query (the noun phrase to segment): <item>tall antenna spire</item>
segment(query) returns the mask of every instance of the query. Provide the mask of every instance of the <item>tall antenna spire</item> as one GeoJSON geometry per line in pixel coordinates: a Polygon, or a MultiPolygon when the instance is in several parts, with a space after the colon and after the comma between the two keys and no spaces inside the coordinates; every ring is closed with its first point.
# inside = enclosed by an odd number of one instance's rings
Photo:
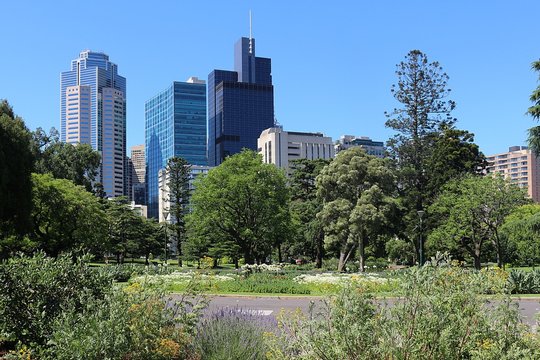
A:
{"type": "Polygon", "coordinates": [[[252,40],[252,13],[250,9],[249,11],[249,19],[250,27],[249,44],[249,53],[251,54],[253,53],[252,40]]]}

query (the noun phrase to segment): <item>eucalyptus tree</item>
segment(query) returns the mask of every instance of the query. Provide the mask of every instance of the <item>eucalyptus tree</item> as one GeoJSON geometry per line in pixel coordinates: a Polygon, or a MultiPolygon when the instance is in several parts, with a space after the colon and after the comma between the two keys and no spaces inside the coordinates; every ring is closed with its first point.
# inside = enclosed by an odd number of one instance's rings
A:
{"type": "Polygon", "coordinates": [[[337,249],[339,253],[338,271],[343,271],[347,262],[358,247],[360,264],[360,271],[364,271],[365,259],[365,248],[368,242],[385,233],[391,228],[390,223],[398,208],[396,200],[393,196],[395,191],[395,176],[387,160],[368,155],[359,146],[339,153],[334,161],[322,169],[316,180],[317,194],[322,201],[322,210],[316,215],[323,225],[326,247],[337,249]]]}

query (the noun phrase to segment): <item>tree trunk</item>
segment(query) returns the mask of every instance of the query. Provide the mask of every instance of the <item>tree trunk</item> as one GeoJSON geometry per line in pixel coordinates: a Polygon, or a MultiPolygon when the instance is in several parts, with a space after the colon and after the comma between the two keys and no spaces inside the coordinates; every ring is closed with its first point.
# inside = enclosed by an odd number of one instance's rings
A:
{"type": "Polygon", "coordinates": [[[344,251],[340,251],[340,255],[339,260],[337,272],[342,272],[346,262],[345,263],[345,259],[346,255],[344,251]]]}
{"type": "Polygon", "coordinates": [[[254,260],[251,253],[249,251],[245,251],[244,254],[244,258],[245,264],[253,264],[254,262],[254,260]]]}
{"type": "Polygon", "coordinates": [[[146,253],[145,256],[145,265],[148,266],[149,264],[149,253],[146,253]]]}
{"type": "Polygon", "coordinates": [[[324,254],[324,249],[323,238],[322,234],[317,235],[316,244],[316,268],[322,268],[322,262],[324,254]]]}
{"type": "Polygon", "coordinates": [[[503,258],[502,249],[499,237],[497,232],[495,229],[495,234],[493,242],[496,249],[497,261],[497,266],[502,269],[504,267],[504,263],[503,258]]]}
{"type": "Polygon", "coordinates": [[[280,243],[277,247],[278,253],[278,261],[281,265],[282,261],[283,263],[282,258],[281,245],[280,243]]]}
{"type": "Polygon", "coordinates": [[[365,272],[365,252],[364,241],[363,237],[360,237],[359,244],[359,272],[365,272]]]}
{"type": "Polygon", "coordinates": [[[240,268],[239,267],[239,263],[238,258],[235,257],[233,260],[235,268],[236,269],[240,268]]]}
{"type": "Polygon", "coordinates": [[[481,270],[481,264],[480,257],[475,255],[474,258],[474,265],[476,270],[481,270]]]}
{"type": "Polygon", "coordinates": [[[480,245],[478,244],[475,245],[474,256],[473,254],[475,269],[480,270],[481,268],[481,263],[480,256],[481,254],[480,249],[480,245]]]}
{"type": "Polygon", "coordinates": [[[213,258],[213,263],[212,267],[215,268],[219,267],[218,266],[218,261],[216,257],[213,258]]]}
{"type": "Polygon", "coordinates": [[[178,262],[178,266],[181,267],[183,266],[182,257],[182,249],[180,240],[178,238],[177,245],[177,250],[178,262]]]}
{"type": "Polygon", "coordinates": [[[356,247],[352,246],[347,253],[345,250],[341,250],[340,253],[340,257],[338,265],[338,272],[343,272],[346,264],[349,259],[355,248],[356,247]]]}

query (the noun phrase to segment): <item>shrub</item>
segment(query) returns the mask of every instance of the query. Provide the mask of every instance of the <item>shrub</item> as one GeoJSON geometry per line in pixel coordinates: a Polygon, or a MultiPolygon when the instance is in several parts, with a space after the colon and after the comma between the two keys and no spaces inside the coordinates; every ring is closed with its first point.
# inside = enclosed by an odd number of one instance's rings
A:
{"type": "Polygon", "coordinates": [[[277,324],[271,318],[262,316],[256,313],[243,310],[239,308],[224,308],[215,312],[201,321],[196,339],[196,345],[205,360],[240,359],[253,360],[262,359],[266,359],[266,346],[263,338],[265,333],[275,330],[277,324]]]}
{"type": "Polygon", "coordinates": [[[472,276],[467,270],[450,266],[442,268],[428,266],[420,269],[414,268],[404,273],[400,283],[402,296],[392,301],[390,306],[376,302],[361,288],[349,286],[328,301],[320,313],[311,312],[310,318],[305,320],[289,314],[280,317],[280,341],[268,341],[273,358],[320,359],[501,359],[540,358],[540,336],[521,323],[517,305],[505,294],[498,293],[498,305],[489,307],[482,295],[485,289],[485,275],[472,276]]]}
{"type": "Polygon", "coordinates": [[[46,352],[46,357],[53,359],[132,359],[199,359],[192,343],[196,325],[201,315],[201,307],[187,301],[185,296],[180,302],[166,302],[162,292],[146,288],[138,283],[134,283],[124,289],[110,292],[102,299],[87,297],[85,301],[86,305],[82,313],[73,308],[67,309],[55,323],[49,347],[46,352]]]}
{"type": "Polygon", "coordinates": [[[509,291],[515,294],[536,294],[540,293],[540,270],[536,269],[529,272],[514,269],[509,272],[508,277],[508,287],[509,291]]]}
{"type": "Polygon", "coordinates": [[[84,305],[82,294],[99,299],[111,288],[111,280],[109,276],[89,267],[84,259],[78,259],[74,261],[70,255],[63,255],[55,259],[46,257],[44,253],[37,253],[31,257],[22,256],[12,258],[0,264],[0,347],[12,349],[16,343],[20,342],[29,346],[44,345],[51,335],[53,322],[61,313],[64,308],[68,306],[78,312],[84,305]]]}
{"type": "Polygon", "coordinates": [[[126,282],[133,276],[142,274],[144,271],[144,267],[140,265],[130,264],[119,264],[115,265],[111,265],[103,266],[98,269],[103,272],[113,279],[114,281],[119,282],[126,282]]]}

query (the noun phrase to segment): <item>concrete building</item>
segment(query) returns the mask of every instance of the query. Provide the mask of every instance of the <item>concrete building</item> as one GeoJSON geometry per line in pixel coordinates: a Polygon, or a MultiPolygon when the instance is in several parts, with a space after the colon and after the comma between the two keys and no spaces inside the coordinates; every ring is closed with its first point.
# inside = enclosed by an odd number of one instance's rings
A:
{"type": "MultiPolygon", "coordinates": [[[[171,202],[168,184],[168,172],[164,169],[159,170],[158,184],[159,182],[159,207],[158,216],[159,222],[167,221],[169,223],[173,223],[174,219],[170,216],[171,202]]],[[[192,192],[194,189],[194,181],[198,176],[203,174],[207,174],[209,170],[214,167],[209,166],[195,165],[191,165],[190,170],[189,188],[192,192]]]]}
{"type": "Polygon", "coordinates": [[[280,127],[272,127],[262,131],[258,141],[258,152],[263,155],[263,163],[270,163],[284,169],[288,172],[291,161],[301,159],[329,159],[333,158],[335,154],[332,139],[320,133],[295,132],[285,131],[280,127]]]}
{"type": "Polygon", "coordinates": [[[491,155],[486,157],[488,164],[486,171],[489,174],[493,174],[498,173],[508,178],[522,188],[526,189],[529,196],[536,202],[540,202],[540,160],[526,146],[511,146],[507,152],[491,155]]]}
{"type": "Polygon", "coordinates": [[[382,158],[385,156],[385,150],[384,143],[380,141],[374,141],[367,137],[359,137],[351,135],[342,135],[335,145],[335,150],[336,154],[341,151],[346,150],[352,147],[359,146],[365,150],[367,154],[382,158]]]}
{"type": "Polygon", "coordinates": [[[127,195],[126,124],[126,79],[118,74],[117,65],[109,61],[109,56],[103,53],[86,50],[80,53],[79,58],[72,60],[70,70],[61,73],[60,83],[61,133],[61,141],[73,144],[85,143],[90,145],[101,154],[101,164],[96,182],[101,182],[108,197],[113,197],[127,195]]]}

